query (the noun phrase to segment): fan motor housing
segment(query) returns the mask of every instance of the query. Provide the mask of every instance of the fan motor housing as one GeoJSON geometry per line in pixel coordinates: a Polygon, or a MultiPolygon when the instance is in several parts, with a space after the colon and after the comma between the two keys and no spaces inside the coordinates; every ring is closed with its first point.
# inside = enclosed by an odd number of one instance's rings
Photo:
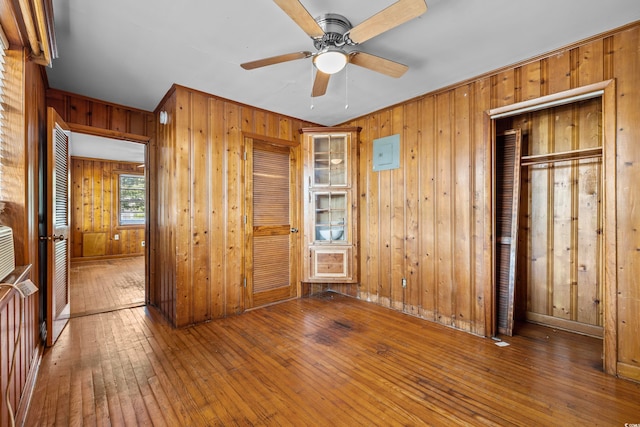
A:
{"type": "Polygon", "coordinates": [[[332,13],[328,13],[320,16],[315,19],[318,24],[326,34],[321,38],[314,40],[314,45],[316,49],[320,50],[329,46],[335,46],[339,47],[344,45],[346,43],[344,37],[345,33],[352,29],[352,26],[348,19],[341,15],[332,13]]]}

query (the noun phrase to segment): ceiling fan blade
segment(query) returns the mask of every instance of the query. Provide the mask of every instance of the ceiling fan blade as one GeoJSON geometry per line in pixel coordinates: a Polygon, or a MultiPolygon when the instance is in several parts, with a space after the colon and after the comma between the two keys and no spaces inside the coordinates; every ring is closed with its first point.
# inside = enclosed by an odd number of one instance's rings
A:
{"type": "Polygon", "coordinates": [[[359,66],[384,74],[391,77],[398,78],[402,76],[408,69],[408,66],[403,64],[363,52],[355,52],[350,55],[349,59],[349,63],[359,66]]]}
{"type": "Polygon", "coordinates": [[[361,43],[421,15],[426,12],[427,8],[425,0],[398,0],[390,6],[374,15],[349,31],[349,38],[356,43],[361,43]]]}
{"type": "Polygon", "coordinates": [[[307,34],[312,38],[321,38],[325,34],[323,30],[315,20],[298,0],[273,0],[298,26],[307,34]]]}
{"type": "Polygon", "coordinates": [[[271,57],[249,62],[241,64],[241,67],[247,70],[249,70],[257,68],[300,59],[304,59],[312,56],[312,53],[307,51],[301,51],[303,52],[298,52],[271,57]]]}
{"type": "Polygon", "coordinates": [[[331,75],[317,70],[312,91],[312,97],[316,97],[321,96],[325,94],[328,86],[329,80],[331,75]]]}

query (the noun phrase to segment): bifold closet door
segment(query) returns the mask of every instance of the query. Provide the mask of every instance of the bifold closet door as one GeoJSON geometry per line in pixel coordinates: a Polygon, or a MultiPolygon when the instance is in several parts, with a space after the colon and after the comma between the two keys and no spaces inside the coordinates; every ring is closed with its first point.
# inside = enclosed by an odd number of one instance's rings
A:
{"type": "Polygon", "coordinates": [[[513,334],[515,283],[517,262],[520,188],[520,164],[522,135],[520,130],[512,130],[497,135],[495,149],[496,158],[495,199],[495,229],[496,235],[495,258],[495,274],[497,310],[496,316],[498,333],[508,335],[513,334]]]}

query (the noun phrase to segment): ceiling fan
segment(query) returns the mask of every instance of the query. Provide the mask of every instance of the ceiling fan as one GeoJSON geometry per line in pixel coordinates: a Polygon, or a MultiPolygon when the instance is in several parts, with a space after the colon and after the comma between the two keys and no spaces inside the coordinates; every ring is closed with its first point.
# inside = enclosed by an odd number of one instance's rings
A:
{"type": "Polygon", "coordinates": [[[314,19],[299,0],[273,0],[306,34],[312,38],[316,52],[302,51],[262,59],[241,64],[242,68],[249,70],[294,60],[311,58],[317,70],[312,91],[312,97],[325,95],[331,75],[340,71],[349,63],[369,69],[396,78],[400,77],[409,69],[406,65],[387,59],[353,49],[353,47],[423,14],[428,9],[425,0],[399,0],[366,20],[354,27],[343,15],[329,13],[314,19]]]}

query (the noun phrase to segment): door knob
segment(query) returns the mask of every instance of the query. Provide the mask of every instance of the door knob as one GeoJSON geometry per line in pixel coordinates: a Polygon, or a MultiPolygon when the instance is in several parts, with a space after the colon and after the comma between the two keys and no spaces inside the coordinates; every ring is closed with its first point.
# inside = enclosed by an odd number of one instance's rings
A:
{"type": "Polygon", "coordinates": [[[42,240],[62,241],[66,239],[65,238],[63,234],[56,236],[55,234],[51,236],[39,236],[39,239],[42,240]]]}
{"type": "Polygon", "coordinates": [[[297,233],[299,231],[298,228],[293,228],[293,227],[290,229],[291,233],[297,233]]]}

